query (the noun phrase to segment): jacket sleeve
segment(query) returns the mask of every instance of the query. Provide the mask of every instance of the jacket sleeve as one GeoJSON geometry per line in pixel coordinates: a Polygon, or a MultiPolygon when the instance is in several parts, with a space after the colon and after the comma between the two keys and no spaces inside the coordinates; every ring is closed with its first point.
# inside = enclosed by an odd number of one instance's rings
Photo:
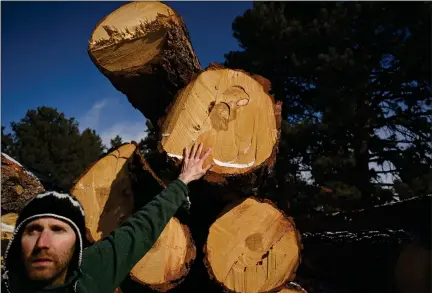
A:
{"type": "Polygon", "coordinates": [[[89,247],[84,250],[81,268],[83,273],[90,276],[97,284],[101,292],[112,292],[125,278],[136,264],[152,247],[169,221],[174,215],[180,206],[184,203],[189,192],[188,188],[181,180],[177,179],[171,183],[158,195],[129,218],[118,228],[105,238],[89,247]]]}

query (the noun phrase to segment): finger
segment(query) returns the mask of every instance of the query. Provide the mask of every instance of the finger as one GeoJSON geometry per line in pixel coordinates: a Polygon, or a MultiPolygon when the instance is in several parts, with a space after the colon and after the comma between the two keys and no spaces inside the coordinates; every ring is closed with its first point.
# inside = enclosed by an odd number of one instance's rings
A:
{"type": "Polygon", "coordinates": [[[196,150],[196,145],[195,142],[192,148],[192,150],[190,156],[191,159],[195,158],[196,150]]]}
{"type": "Polygon", "coordinates": [[[202,162],[206,161],[205,160],[209,155],[212,149],[210,148],[209,148],[200,160],[202,162]]]}
{"type": "Polygon", "coordinates": [[[203,146],[203,145],[204,144],[200,143],[196,154],[195,159],[200,159],[203,146]]]}
{"type": "Polygon", "coordinates": [[[205,173],[211,169],[214,165],[214,163],[209,164],[206,168],[205,166],[204,171],[205,173]]]}
{"type": "Polygon", "coordinates": [[[189,150],[187,146],[184,148],[184,158],[185,160],[189,158],[189,150]]]}

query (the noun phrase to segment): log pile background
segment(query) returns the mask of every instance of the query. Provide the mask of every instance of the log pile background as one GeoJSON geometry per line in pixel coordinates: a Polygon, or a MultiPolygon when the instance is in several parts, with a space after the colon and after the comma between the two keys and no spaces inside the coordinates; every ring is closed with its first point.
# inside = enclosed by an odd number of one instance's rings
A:
{"type": "MultiPolygon", "coordinates": [[[[159,141],[156,158],[145,159],[139,152],[134,141],[110,151],[87,169],[76,181],[71,191],[85,206],[89,242],[94,243],[109,233],[165,187],[179,172],[183,148],[200,142],[214,150],[206,162],[216,164],[204,178],[190,185],[192,207],[188,210],[181,208],[166,228],[150,252],[136,266],[120,287],[123,293],[142,292],[271,292],[362,292],[427,293],[430,288],[430,250],[430,218],[431,196],[358,211],[293,219],[260,194],[261,183],[271,171],[277,156],[281,118],[281,103],[275,101],[269,93],[271,85],[267,79],[239,70],[226,69],[216,63],[203,70],[196,56],[185,24],[179,15],[167,5],[157,2],[127,3],[98,22],[90,38],[88,52],[93,63],[115,88],[125,94],[130,103],[155,125],[159,141]],[[161,171],[168,168],[170,175],[161,171]]],[[[4,174],[10,174],[12,164],[2,157],[2,189],[7,188],[9,196],[27,198],[44,189],[33,178],[22,177],[17,181],[25,192],[9,181],[3,181],[4,174]]],[[[18,211],[9,198],[2,196],[2,213],[18,211]]]]}

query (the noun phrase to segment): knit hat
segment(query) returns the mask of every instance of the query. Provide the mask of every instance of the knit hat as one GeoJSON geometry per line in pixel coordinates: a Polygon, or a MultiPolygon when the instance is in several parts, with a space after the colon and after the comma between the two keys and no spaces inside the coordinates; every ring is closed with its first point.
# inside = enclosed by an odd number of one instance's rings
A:
{"type": "Polygon", "coordinates": [[[10,273],[18,266],[22,266],[19,260],[21,259],[21,243],[20,239],[22,234],[23,228],[30,222],[39,218],[50,217],[58,219],[68,223],[77,235],[76,254],[72,259],[76,261],[70,264],[70,268],[76,268],[81,265],[83,249],[86,240],[85,215],[83,208],[79,201],[70,194],[66,193],[61,193],[53,191],[43,193],[39,194],[29,201],[22,209],[16,223],[13,235],[7,246],[4,258],[4,270],[3,278],[7,288],[9,276],[14,273],[10,273]]]}

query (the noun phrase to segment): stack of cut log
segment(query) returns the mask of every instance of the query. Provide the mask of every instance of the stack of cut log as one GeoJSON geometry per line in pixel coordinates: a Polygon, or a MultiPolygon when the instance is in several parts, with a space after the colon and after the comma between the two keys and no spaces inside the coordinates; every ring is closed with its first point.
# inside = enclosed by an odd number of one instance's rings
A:
{"type": "MultiPolygon", "coordinates": [[[[151,166],[141,156],[133,143],[122,146],[94,165],[78,182],[73,192],[81,198],[89,216],[87,222],[90,238],[95,241],[119,225],[122,220],[147,201],[170,180],[162,170],[168,169],[178,173],[184,148],[202,142],[205,149],[212,147],[212,153],[204,164],[215,164],[203,179],[190,185],[192,206],[189,213],[179,212],[167,227],[151,251],[131,272],[133,282],[125,281],[123,292],[137,292],[143,289],[142,285],[161,291],[186,292],[196,291],[205,292],[295,292],[312,292],[358,292],[367,290],[373,292],[390,292],[397,286],[397,292],[407,293],[401,284],[401,263],[409,236],[400,228],[412,228],[422,222],[409,220],[410,225],[391,227],[394,231],[387,231],[384,226],[377,228],[370,223],[386,223],[390,221],[383,216],[383,209],[377,208],[375,213],[364,212],[353,222],[369,224],[352,226],[341,218],[336,225],[329,215],[313,221],[302,220],[298,226],[304,233],[303,263],[299,268],[302,245],[293,220],[260,194],[260,185],[275,163],[281,125],[281,103],[275,101],[269,93],[271,83],[263,77],[213,64],[202,70],[193,48],[187,29],[181,17],[167,5],[157,2],[135,2],[121,6],[99,22],[91,35],[88,50],[91,60],[112,85],[126,96],[131,104],[155,125],[158,138],[157,162],[151,166]],[[363,286],[365,276],[381,284],[367,288],[363,286]],[[342,278],[334,290],[319,280],[332,281],[342,278]],[[377,270],[369,269],[364,265],[368,261],[377,270]],[[372,275],[381,269],[380,280],[372,275]],[[291,283],[295,279],[300,285],[291,283]]],[[[416,206],[404,205],[407,210],[414,211],[416,206]]],[[[417,274],[424,274],[428,269],[421,268],[417,274]]],[[[416,282],[408,278],[404,286],[416,282]]],[[[424,288],[424,281],[417,289],[424,288]]]]}
{"type": "MultiPolygon", "coordinates": [[[[123,5],[100,21],[92,33],[88,49],[90,58],[104,76],[155,126],[159,139],[158,155],[170,170],[178,173],[184,149],[203,142],[203,149],[212,148],[211,154],[204,164],[215,164],[203,179],[190,185],[192,207],[188,213],[182,209],[170,222],[152,249],[133,269],[130,275],[136,290],[137,283],[159,291],[176,290],[193,290],[208,291],[209,286],[235,292],[265,292],[291,289],[285,286],[293,279],[300,260],[300,237],[291,218],[287,216],[272,203],[261,199],[257,187],[274,164],[279,140],[281,112],[281,103],[277,103],[269,93],[271,83],[262,77],[212,64],[206,70],[202,69],[193,49],[187,29],[181,17],[167,5],[157,2],[136,2],[123,5]]],[[[162,166],[152,166],[140,155],[136,144],[132,142],[113,150],[88,169],[77,181],[71,192],[83,203],[87,216],[88,238],[96,242],[117,227],[139,207],[147,202],[170,181],[159,172],[162,166]]],[[[122,292],[129,291],[124,284],[122,292]]]]}
{"type": "MultiPolygon", "coordinates": [[[[135,142],[126,143],[110,151],[89,167],[76,181],[71,191],[83,204],[86,214],[87,239],[93,243],[103,238],[163,189],[174,177],[166,172],[179,173],[184,148],[202,142],[205,150],[211,146],[212,152],[205,164],[215,164],[203,179],[190,184],[191,210],[181,208],[168,224],[151,250],[136,265],[118,291],[125,293],[153,291],[169,292],[232,292],[247,293],[270,292],[318,292],[335,293],[372,292],[425,293],[430,287],[430,268],[425,261],[430,255],[430,246],[424,244],[430,233],[430,197],[366,210],[340,214],[293,220],[260,193],[260,185],[275,163],[281,125],[281,105],[269,94],[270,82],[263,77],[213,64],[203,70],[193,49],[187,29],[181,17],[167,5],[157,2],[134,2],[123,5],[100,21],[92,33],[88,49],[90,58],[104,76],[155,126],[158,137],[158,149],[151,153],[158,159],[144,159],[135,142]]],[[[36,192],[24,193],[16,183],[3,182],[4,175],[11,172],[2,157],[2,188],[30,196],[36,192]]],[[[13,201],[2,201],[2,212],[16,211],[13,201]]]]}

